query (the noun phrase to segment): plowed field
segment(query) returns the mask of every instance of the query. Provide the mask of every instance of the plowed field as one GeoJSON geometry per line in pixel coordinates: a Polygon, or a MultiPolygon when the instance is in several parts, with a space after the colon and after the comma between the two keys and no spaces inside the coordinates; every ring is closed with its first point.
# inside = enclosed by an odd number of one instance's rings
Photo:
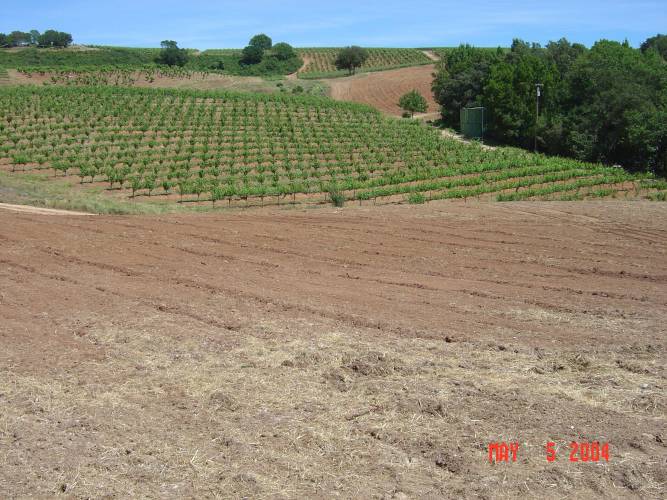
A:
{"type": "Polygon", "coordinates": [[[404,498],[641,496],[654,499],[665,495],[665,354],[667,314],[667,213],[665,204],[640,202],[518,203],[502,204],[435,202],[425,206],[260,211],[154,217],[62,216],[0,211],[0,488],[6,497],[69,495],[75,497],[309,497],[404,498]],[[569,462],[569,442],[609,442],[609,462],[569,462]],[[518,442],[520,449],[516,463],[489,464],[489,442],[518,442]],[[545,443],[553,440],[559,455],[554,463],[546,462],[545,443]]]}
{"type": "Polygon", "coordinates": [[[400,116],[402,111],[398,104],[400,97],[404,94],[414,89],[418,90],[427,100],[429,104],[428,113],[438,112],[438,106],[433,97],[431,87],[433,79],[434,65],[426,65],[379,72],[361,74],[350,77],[333,79],[327,81],[331,89],[331,96],[335,99],[356,102],[370,105],[390,115],[400,116]]]}

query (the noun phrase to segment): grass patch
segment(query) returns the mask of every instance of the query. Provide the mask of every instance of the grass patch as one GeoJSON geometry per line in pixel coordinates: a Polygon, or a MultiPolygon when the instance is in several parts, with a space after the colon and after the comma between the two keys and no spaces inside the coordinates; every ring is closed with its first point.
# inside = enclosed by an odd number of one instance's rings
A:
{"type": "Polygon", "coordinates": [[[79,189],[73,179],[67,180],[55,180],[46,174],[9,174],[5,172],[0,172],[0,202],[59,209],[81,211],[102,214],[156,214],[187,210],[173,203],[144,203],[119,200],[106,196],[103,192],[104,188],[93,188],[79,189]]]}

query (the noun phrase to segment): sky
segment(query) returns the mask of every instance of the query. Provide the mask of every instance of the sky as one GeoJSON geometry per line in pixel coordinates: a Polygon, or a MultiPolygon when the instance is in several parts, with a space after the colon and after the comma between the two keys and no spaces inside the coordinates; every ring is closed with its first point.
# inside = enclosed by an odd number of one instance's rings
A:
{"type": "Polygon", "coordinates": [[[47,0],[23,0],[16,2],[5,2],[0,19],[0,32],[55,29],[72,33],[75,43],[140,47],[157,47],[163,39],[176,40],[181,47],[204,49],[211,48],[236,48],[245,46],[252,35],[265,31],[275,42],[284,41],[298,47],[359,45],[371,47],[426,47],[455,46],[463,42],[479,46],[509,46],[513,38],[542,43],[564,37],[591,46],[597,39],[628,40],[634,47],[654,34],[667,32],[667,0],[620,1],[616,0],[547,0],[456,1],[444,0],[380,1],[338,0],[325,2],[295,0],[230,2],[226,1],[118,0],[103,2],[92,0],[59,1],[47,0]]]}

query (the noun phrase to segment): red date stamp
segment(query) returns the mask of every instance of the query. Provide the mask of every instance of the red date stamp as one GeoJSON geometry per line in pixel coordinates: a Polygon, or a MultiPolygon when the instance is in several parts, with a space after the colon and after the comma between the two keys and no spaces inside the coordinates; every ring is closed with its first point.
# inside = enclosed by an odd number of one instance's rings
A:
{"type": "MultiPolygon", "coordinates": [[[[609,443],[601,443],[597,441],[587,442],[578,442],[572,441],[569,445],[569,462],[593,462],[610,461],[610,448],[609,443]]],[[[516,462],[519,455],[519,443],[515,442],[495,442],[488,445],[488,459],[490,463],[512,462],[516,462]]],[[[547,462],[555,462],[558,458],[558,449],[555,442],[549,442],[545,444],[546,458],[547,462]]]]}

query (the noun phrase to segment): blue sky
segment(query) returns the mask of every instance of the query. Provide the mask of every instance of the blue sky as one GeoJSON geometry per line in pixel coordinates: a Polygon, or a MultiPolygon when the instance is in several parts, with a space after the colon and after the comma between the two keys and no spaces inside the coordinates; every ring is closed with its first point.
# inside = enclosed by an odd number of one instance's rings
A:
{"type": "Polygon", "coordinates": [[[481,46],[509,45],[514,37],[542,43],[563,37],[589,45],[601,38],[620,40],[627,38],[635,47],[648,37],[667,30],[667,0],[618,1],[614,0],[578,1],[574,0],[454,1],[445,0],[379,1],[338,0],[326,2],[292,0],[231,2],[222,1],[122,0],[99,2],[94,0],[54,1],[21,0],[4,4],[0,21],[0,32],[52,28],[73,33],[75,43],[149,47],[157,47],[162,39],[174,39],[181,46],[200,49],[211,48],[242,47],[253,33],[266,32],[276,41],[286,41],[296,46],[338,46],[354,44],[369,46],[404,47],[449,46],[465,43],[481,46]]]}

